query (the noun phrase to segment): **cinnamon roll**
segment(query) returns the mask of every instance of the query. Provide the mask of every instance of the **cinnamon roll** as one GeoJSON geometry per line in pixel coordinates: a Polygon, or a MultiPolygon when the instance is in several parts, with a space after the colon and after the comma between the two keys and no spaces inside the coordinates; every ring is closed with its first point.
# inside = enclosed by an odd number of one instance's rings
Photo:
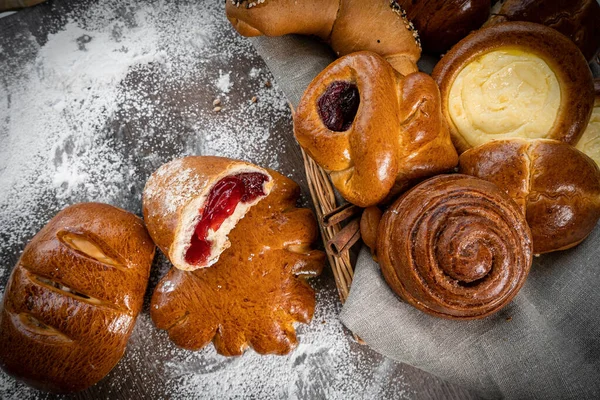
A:
{"type": "Polygon", "coordinates": [[[396,294],[415,307],[434,316],[455,319],[469,319],[482,318],[496,312],[509,303],[523,285],[529,272],[532,260],[532,243],[530,230],[518,206],[501,190],[492,183],[465,175],[438,175],[416,186],[402,196],[385,212],[380,224],[377,241],[377,254],[384,278],[396,294]]]}

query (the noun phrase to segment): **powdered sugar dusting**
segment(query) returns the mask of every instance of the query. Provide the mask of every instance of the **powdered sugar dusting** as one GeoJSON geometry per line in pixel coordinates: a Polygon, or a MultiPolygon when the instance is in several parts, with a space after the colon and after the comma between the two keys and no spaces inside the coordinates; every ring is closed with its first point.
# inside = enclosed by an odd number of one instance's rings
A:
{"type": "MultiPolygon", "coordinates": [[[[13,37],[0,37],[0,263],[0,288],[3,292],[9,274],[26,242],[59,210],[78,201],[102,201],[140,214],[142,190],[149,175],[164,163],[191,154],[216,155],[247,160],[301,179],[302,173],[289,165],[291,136],[280,138],[281,131],[291,133],[291,117],[287,103],[275,84],[266,84],[273,79],[246,39],[238,36],[225,18],[222,2],[205,2],[121,0],[81,1],[72,3],[70,14],[45,18],[47,36],[24,29],[13,37]],[[221,111],[214,111],[213,101],[219,97],[221,111]]],[[[250,350],[240,358],[226,358],[216,354],[212,345],[196,353],[174,347],[165,332],[155,329],[148,311],[152,289],[171,266],[160,253],[153,268],[145,305],[123,359],[107,377],[84,394],[92,398],[328,398],[403,397],[412,394],[401,377],[389,378],[398,367],[355,343],[337,320],[340,306],[331,275],[316,279],[317,305],[314,321],[308,326],[298,326],[300,345],[289,357],[260,356],[250,350]]],[[[49,398],[0,372],[0,398],[49,398]]],[[[56,12],[57,7],[47,7],[48,12],[56,12]]]]}

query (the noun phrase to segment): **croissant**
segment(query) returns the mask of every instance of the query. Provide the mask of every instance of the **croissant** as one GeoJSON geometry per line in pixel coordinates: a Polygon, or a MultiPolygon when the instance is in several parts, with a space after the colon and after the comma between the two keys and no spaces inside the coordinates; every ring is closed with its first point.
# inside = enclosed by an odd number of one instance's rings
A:
{"type": "Polygon", "coordinates": [[[594,160],[599,167],[600,165],[600,79],[595,79],[594,84],[596,97],[595,98],[594,106],[590,120],[584,133],[576,145],[576,148],[584,153],[594,160]]]}
{"type": "Polygon", "coordinates": [[[40,389],[63,393],[82,390],[98,382],[116,365],[123,355],[138,314],[141,310],[155,248],[140,218],[128,212],[109,205],[96,203],[83,203],[71,206],[58,213],[28,244],[12,273],[5,291],[0,324],[0,363],[5,371],[40,389]]]}
{"type": "Polygon", "coordinates": [[[427,74],[415,73],[405,76],[398,73],[380,56],[371,52],[360,52],[342,57],[331,64],[314,79],[305,91],[294,116],[294,130],[297,141],[312,158],[330,174],[333,184],[347,201],[365,208],[382,202],[422,179],[452,169],[457,163],[458,157],[449,135],[447,125],[441,113],[439,91],[434,81],[427,74]]]}
{"type": "Polygon", "coordinates": [[[377,255],[384,278],[394,292],[414,307],[435,316],[454,319],[469,319],[482,318],[498,311],[510,302],[523,285],[531,267],[532,257],[532,242],[529,228],[518,206],[505,193],[492,183],[465,175],[439,175],[419,184],[403,195],[385,212],[379,226],[377,241],[377,255]]]}
{"type": "Polygon", "coordinates": [[[416,30],[406,17],[404,10],[393,0],[305,0],[301,1],[291,0],[226,0],[226,16],[236,30],[244,36],[278,36],[290,34],[314,35],[328,42],[339,57],[357,51],[366,50],[375,52],[386,58],[402,75],[418,71],[416,64],[421,54],[420,44],[416,30]]]}
{"type": "Polygon", "coordinates": [[[560,140],[574,145],[587,127],[594,101],[593,78],[586,60],[573,42],[555,30],[542,25],[525,22],[507,22],[481,29],[469,35],[453,47],[435,67],[432,75],[439,85],[442,99],[442,110],[449,124],[453,141],[460,153],[491,140],[519,137],[528,139],[545,138],[560,140]]]}
{"type": "Polygon", "coordinates": [[[530,141],[518,139],[491,142],[473,149],[462,154],[460,158],[460,172],[491,181],[508,193],[519,204],[532,231],[534,252],[537,254],[567,249],[580,243],[590,234],[600,217],[600,170],[593,160],[571,146],[558,141],[541,139],[530,141]]]}
{"type": "Polygon", "coordinates": [[[183,270],[192,270],[208,267],[217,262],[220,255],[230,244],[227,235],[248,210],[268,195],[273,185],[271,177],[266,170],[246,162],[211,156],[189,156],[166,163],[153,173],[146,184],[143,195],[143,215],[150,234],[156,244],[176,267],[183,270]]]}
{"type": "Polygon", "coordinates": [[[588,61],[592,61],[600,46],[600,5],[597,0],[571,0],[567,1],[551,0],[504,0],[497,11],[495,9],[486,25],[510,21],[527,21],[546,25],[558,31],[571,39],[579,48],[588,61]]]}

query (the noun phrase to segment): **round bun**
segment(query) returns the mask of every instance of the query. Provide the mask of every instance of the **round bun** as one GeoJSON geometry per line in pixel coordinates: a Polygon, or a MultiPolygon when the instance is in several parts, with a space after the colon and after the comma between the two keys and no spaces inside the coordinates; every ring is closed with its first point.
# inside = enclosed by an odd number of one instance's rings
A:
{"type": "Polygon", "coordinates": [[[468,149],[492,140],[520,137],[528,139],[549,138],[575,144],[587,126],[592,110],[594,99],[592,75],[585,59],[573,42],[555,30],[542,25],[525,22],[510,22],[491,26],[472,33],[457,44],[437,64],[432,75],[440,87],[443,113],[449,124],[452,138],[460,153],[468,149]]]}
{"type": "Polygon", "coordinates": [[[542,139],[534,140],[513,139],[509,140],[491,142],[463,153],[460,158],[460,172],[488,180],[507,192],[519,205],[526,218],[532,232],[534,251],[537,254],[567,249],[580,243],[589,235],[600,217],[600,171],[594,161],[573,147],[558,141],[542,139]]]}
{"type": "Polygon", "coordinates": [[[571,0],[567,1],[547,0],[504,0],[497,12],[493,13],[488,23],[491,24],[510,21],[527,21],[546,25],[558,31],[571,39],[579,48],[588,61],[592,60],[600,47],[600,5],[597,0],[571,0]]]}
{"type": "Polygon", "coordinates": [[[383,215],[377,239],[377,256],[385,279],[395,293],[414,307],[435,316],[453,319],[469,319],[482,318],[496,312],[509,303],[523,285],[529,272],[532,260],[532,244],[530,230],[518,206],[502,191],[492,183],[466,175],[438,175],[416,186],[397,200],[383,215]]]}
{"type": "Polygon", "coordinates": [[[600,167],[600,79],[596,79],[594,82],[596,98],[595,99],[594,106],[590,120],[584,133],[577,143],[576,148],[584,153],[594,160],[596,164],[600,167]]]}

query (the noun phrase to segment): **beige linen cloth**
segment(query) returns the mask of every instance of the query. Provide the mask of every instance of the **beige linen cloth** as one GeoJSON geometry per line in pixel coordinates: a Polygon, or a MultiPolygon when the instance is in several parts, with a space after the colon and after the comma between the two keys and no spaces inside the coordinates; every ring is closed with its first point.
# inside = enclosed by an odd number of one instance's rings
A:
{"type": "MultiPolygon", "coordinates": [[[[351,291],[340,317],[343,323],[375,350],[388,357],[414,366],[474,390],[486,397],[557,399],[600,399],[600,225],[589,238],[576,248],[535,258],[528,281],[513,302],[496,315],[477,321],[451,321],[429,316],[400,301],[385,283],[377,265],[365,249],[360,252],[351,291]]],[[[265,61],[292,105],[296,106],[309,82],[335,58],[328,48],[310,38],[288,36],[277,38],[253,38],[252,42],[265,61]]],[[[420,63],[421,70],[430,71],[432,63],[420,63]]]]}

